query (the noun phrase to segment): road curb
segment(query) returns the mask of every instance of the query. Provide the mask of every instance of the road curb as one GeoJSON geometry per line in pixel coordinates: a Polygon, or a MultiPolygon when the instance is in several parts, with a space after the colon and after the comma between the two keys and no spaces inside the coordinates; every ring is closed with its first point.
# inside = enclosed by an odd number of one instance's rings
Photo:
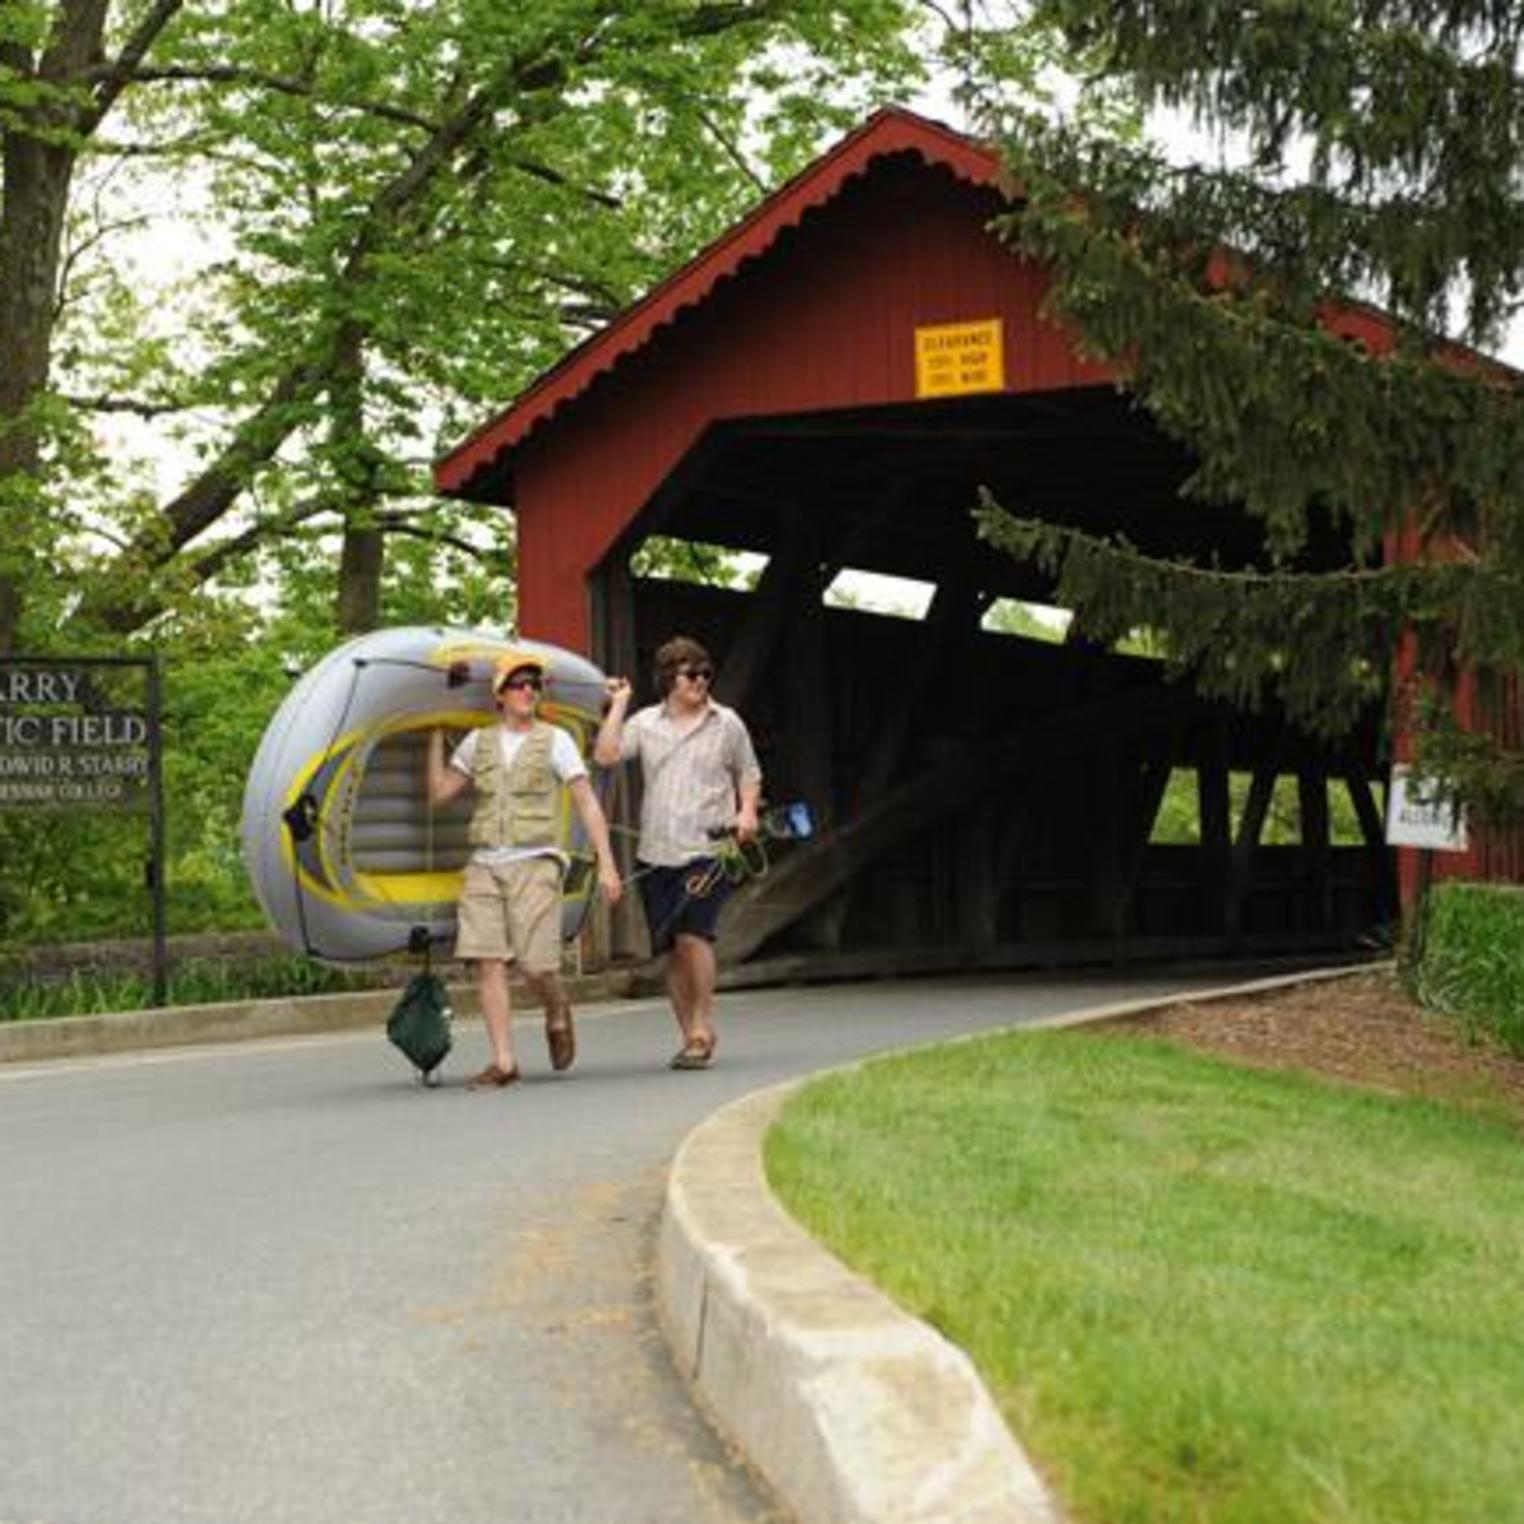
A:
{"type": "MultiPolygon", "coordinates": [[[[672,1165],[658,1241],[656,1287],[662,1322],[677,1366],[716,1425],[741,1450],[802,1524],[1058,1524],[1063,1516],[964,1353],[828,1253],[785,1212],[766,1183],[761,1154],[765,1132],[801,1080],[757,1092],[723,1107],[687,1136],[672,1165]]],[[[1200,992],[1113,1003],[1031,1023],[1021,1029],[1058,1028],[1372,972],[1383,963],[1266,978],[1200,992]]]]}
{"type": "MultiPolygon", "coordinates": [[[[390,988],[319,995],[171,1007],[132,1012],[87,1015],[0,1023],[0,1064],[107,1055],[129,1051],[307,1035],[372,1027],[380,1028],[401,994],[401,984],[390,988]]],[[[631,993],[632,977],[624,970],[613,973],[578,977],[565,980],[574,1004],[625,997],[631,993]]],[[[460,982],[449,986],[453,1008],[459,1018],[477,1014],[475,985],[460,982]]],[[[514,991],[520,1006],[528,994],[515,982],[514,991]]]]}
{"type": "Polygon", "coordinates": [[[964,1353],[825,1252],[776,1203],[761,1171],[761,1140],[784,1100],[801,1082],[793,1082],[732,1102],[690,1134],[674,1162],[658,1247],[658,1297],[677,1364],[714,1422],[744,1453],[802,1524],[1056,1524],[1060,1517],[964,1353]]]}

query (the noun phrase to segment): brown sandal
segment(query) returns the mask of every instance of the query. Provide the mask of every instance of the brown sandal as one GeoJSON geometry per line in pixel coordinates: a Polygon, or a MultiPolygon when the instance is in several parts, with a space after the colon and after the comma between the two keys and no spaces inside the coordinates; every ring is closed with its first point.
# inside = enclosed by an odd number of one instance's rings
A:
{"type": "Polygon", "coordinates": [[[669,1067],[674,1070],[701,1070],[709,1067],[712,1061],[716,1045],[716,1038],[712,1035],[690,1037],[669,1062],[669,1067]]]}
{"type": "Polygon", "coordinates": [[[502,1068],[494,1062],[475,1075],[470,1082],[471,1088],[486,1089],[507,1087],[519,1081],[520,1073],[517,1064],[507,1069],[502,1068]]]}
{"type": "Polygon", "coordinates": [[[576,1054],[576,1042],[572,1011],[569,1002],[558,1008],[554,1015],[547,1018],[546,1039],[552,1070],[562,1072],[572,1067],[576,1054]]]}

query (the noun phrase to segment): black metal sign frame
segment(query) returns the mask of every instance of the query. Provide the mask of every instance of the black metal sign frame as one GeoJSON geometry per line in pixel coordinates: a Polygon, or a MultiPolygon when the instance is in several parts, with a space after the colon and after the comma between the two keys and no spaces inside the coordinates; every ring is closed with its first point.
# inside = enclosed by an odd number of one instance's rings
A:
{"type": "MultiPolygon", "coordinates": [[[[144,675],[143,744],[146,748],[146,803],[151,844],[145,866],[145,883],[152,896],[153,1003],[162,1007],[167,999],[167,915],[165,891],[165,811],[162,750],[162,674],[160,658],[22,656],[0,656],[0,684],[4,684],[0,711],[17,702],[33,708],[81,707],[84,702],[72,692],[62,699],[53,684],[44,684],[17,700],[13,672],[62,673],[136,669],[144,675]]],[[[12,732],[52,763],[64,763],[63,772],[71,775],[78,759],[70,748],[86,747],[86,755],[107,761],[87,771],[94,779],[109,762],[112,747],[133,748],[139,739],[131,723],[136,711],[114,710],[108,712],[40,718],[30,714],[12,718],[12,732]],[[20,731],[23,721],[35,721],[35,725],[20,731]],[[58,749],[55,756],[47,751],[50,744],[58,749]],[[121,722],[113,732],[112,719],[121,722]]],[[[59,779],[57,765],[49,765],[48,774],[58,785],[51,790],[39,788],[38,808],[75,810],[136,808],[136,792],[92,790],[71,777],[66,784],[59,779]]],[[[0,730],[0,757],[15,755],[10,734],[0,730]]]]}

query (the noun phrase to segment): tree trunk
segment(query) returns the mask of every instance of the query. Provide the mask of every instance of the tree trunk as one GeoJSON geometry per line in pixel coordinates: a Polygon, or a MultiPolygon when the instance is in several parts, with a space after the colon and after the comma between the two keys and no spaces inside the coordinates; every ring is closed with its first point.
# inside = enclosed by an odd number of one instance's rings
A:
{"type": "Polygon", "coordinates": [[[384,537],[379,529],[352,522],[346,525],[340,559],[336,614],[339,629],[345,636],[364,633],[376,628],[379,622],[381,574],[384,566],[384,537]]]}
{"type": "Polygon", "coordinates": [[[0,67],[38,82],[44,91],[29,123],[8,122],[4,127],[0,171],[0,450],[0,654],[16,650],[28,577],[34,574],[40,517],[35,495],[42,438],[34,407],[47,384],[56,314],[62,237],[78,147],[56,135],[75,126],[75,112],[52,90],[69,82],[101,52],[108,0],[74,0],[59,7],[45,53],[38,60],[20,46],[0,47],[0,67]]]}
{"type": "Polygon", "coordinates": [[[335,611],[338,628],[344,636],[365,633],[378,627],[385,548],[383,534],[375,523],[377,457],[367,439],[364,414],[364,331],[353,321],[343,326],[337,338],[333,378],[329,388],[330,408],[329,441],[339,479],[344,528],[335,611]]]}

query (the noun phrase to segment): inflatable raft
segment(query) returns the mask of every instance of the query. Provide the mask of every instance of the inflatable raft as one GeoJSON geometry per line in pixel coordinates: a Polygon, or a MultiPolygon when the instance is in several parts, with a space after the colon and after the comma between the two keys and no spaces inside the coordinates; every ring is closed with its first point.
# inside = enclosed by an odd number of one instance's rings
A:
{"type": "MultiPolygon", "coordinates": [[[[573,653],[539,642],[447,628],[402,627],[365,634],[336,649],[299,679],[265,731],[245,786],[242,849],[255,894],[273,926],[293,947],[321,961],[340,964],[449,944],[453,939],[458,894],[468,846],[469,792],[441,808],[429,805],[426,786],[427,736],[443,727],[450,750],[467,730],[496,721],[489,685],[496,658],[510,646],[533,649],[548,661],[541,717],[568,730],[586,755],[601,717],[605,677],[593,664],[573,653]]],[[[577,870],[587,863],[580,821],[564,793],[558,842],[574,863],[563,896],[563,935],[574,936],[596,887],[595,874],[577,870]]]]}

